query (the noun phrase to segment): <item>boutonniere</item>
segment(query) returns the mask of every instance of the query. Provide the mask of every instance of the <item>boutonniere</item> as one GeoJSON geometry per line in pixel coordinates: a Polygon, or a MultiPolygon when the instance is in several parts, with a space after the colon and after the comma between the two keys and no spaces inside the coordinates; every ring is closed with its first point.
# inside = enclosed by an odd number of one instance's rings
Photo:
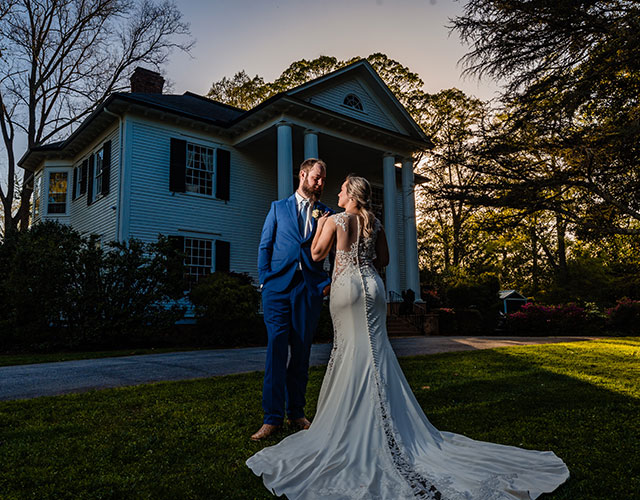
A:
{"type": "Polygon", "coordinates": [[[311,215],[312,215],[313,218],[317,220],[322,214],[322,211],[318,208],[314,208],[311,215]]]}

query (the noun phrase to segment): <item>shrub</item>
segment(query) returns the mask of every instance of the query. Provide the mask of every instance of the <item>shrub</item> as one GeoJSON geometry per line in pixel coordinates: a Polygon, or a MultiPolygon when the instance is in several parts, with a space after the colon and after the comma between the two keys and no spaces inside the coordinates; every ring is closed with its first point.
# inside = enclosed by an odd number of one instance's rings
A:
{"type": "Polygon", "coordinates": [[[45,222],[32,227],[24,233],[14,232],[8,235],[1,246],[3,273],[0,279],[0,287],[4,305],[2,325],[4,348],[8,348],[18,343],[46,348],[53,344],[63,342],[66,319],[63,312],[67,296],[67,292],[73,288],[78,269],[77,263],[80,253],[87,244],[79,233],[66,226],[53,222],[45,222]]]}
{"type": "Polygon", "coordinates": [[[104,248],[97,247],[95,238],[86,238],[68,226],[53,222],[43,222],[22,233],[15,232],[7,236],[0,246],[0,298],[3,304],[3,313],[0,322],[0,336],[3,350],[13,349],[48,350],[54,348],[68,348],[123,347],[136,344],[156,331],[174,323],[183,314],[175,301],[182,295],[180,283],[175,276],[182,276],[182,270],[172,271],[176,258],[166,239],[161,237],[156,244],[144,244],[137,240],[130,240],[127,244],[113,243],[104,248]]]}
{"type": "Polygon", "coordinates": [[[480,312],[476,309],[457,309],[455,313],[456,335],[475,335],[483,333],[483,318],[480,312]]]}
{"type": "Polygon", "coordinates": [[[456,333],[456,314],[453,309],[449,308],[440,308],[432,310],[438,314],[438,333],[442,335],[452,335],[456,333]]]}
{"type": "Polygon", "coordinates": [[[576,335],[590,333],[594,330],[594,325],[585,309],[573,303],[547,306],[530,302],[522,306],[518,312],[507,315],[507,323],[510,330],[514,333],[521,335],[543,336],[552,335],[576,335]]]}
{"type": "Polygon", "coordinates": [[[113,242],[108,244],[106,251],[89,249],[81,254],[83,276],[79,276],[80,294],[71,294],[66,314],[69,318],[74,340],[80,344],[96,343],[108,346],[143,344],[161,330],[171,327],[184,313],[184,308],[176,301],[183,296],[182,273],[173,272],[176,259],[173,248],[165,237],[160,236],[157,242],[146,244],[133,238],[126,243],[113,242]]]}
{"type": "MultiPolygon", "coordinates": [[[[479,312],[474,314],[476,320],[480,321],[479,327],[473,331],[491,331],[496,327],[499,316],[501,304],[498,294],[500,287],[499,279],[494,275],[490,273],[484,273],[480,275],[472,277],[460,277],[453,283],[449,287],[446,291],[447,301],[448,306],[452,307],[457,311],[473,309],[479,312]]],[[[468,326],[465,318],[461,324],[466,328],[468,326]]],[[[466,319],[467,313],[462,314],[466,319]]]]}
{"type": "Polygon", "coordinates": [[[436,290],[425,289],[422,293],[422,298],[425,303],[426,310],[429,311],[438,308],[442,306],[442,302],[436,290]]]}
{"type": "Polygon", "coordinates": [[[607,325],[612,329],[624,333],[637,335],[640,334],[640,301],[625,298],[619,299],[616,306],[606,310],[608,318],[607,325]]]}
{"type": "Polygon", "coordinates": [[[189,295],[191,301],[194,305],[202,342],[210,345],[225,346],[234,346],[255,343],[264,343],[265,330],[258,312],[260,300],[260,294],[253,284],[250,276],[246,274],[220,272],[216,272],[200,280],[192,289],[189,295]]]}

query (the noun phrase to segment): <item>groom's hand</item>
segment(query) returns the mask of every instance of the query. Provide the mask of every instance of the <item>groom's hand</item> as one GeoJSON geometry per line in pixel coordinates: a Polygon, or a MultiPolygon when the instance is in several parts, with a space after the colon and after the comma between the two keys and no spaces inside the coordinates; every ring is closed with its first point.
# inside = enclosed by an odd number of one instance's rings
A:
{"type": "Polygon", "coordinates": [[[323,290],[323,297],[325,297],[329,295],[331,287],[331,285],[327,285],[323,290]]]}

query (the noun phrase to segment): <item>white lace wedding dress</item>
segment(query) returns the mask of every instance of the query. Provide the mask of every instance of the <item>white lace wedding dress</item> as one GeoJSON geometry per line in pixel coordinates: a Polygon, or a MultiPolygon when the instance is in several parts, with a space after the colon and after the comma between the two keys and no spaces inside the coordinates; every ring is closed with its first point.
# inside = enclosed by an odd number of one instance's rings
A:
{"type": "Polygon", "coordinates": [[[336,236],[336,258],[331,292],[330,309],[335,331],[334,345],[319,396],[316,415],[310,428],[289,436],[276,445],[265,448],[248,459],[247,464],[256,475],[262,475],[264,483],[275,495],[285,494],[289,500],[393,500],[406,499],[475,500],[528,500],[555,489],[569,477],[566,464],[551,451],[542,452],[473,440],[461,435],[437,430],[425,416],[401,370],[386,334],[386,304],[384,286],[372,263],[375,258],[375,241],[381,225],[376,221],[374,234],[367,238],[359,237],[359,217],[343,213],[331,217],[338,228],[336,236]]]}

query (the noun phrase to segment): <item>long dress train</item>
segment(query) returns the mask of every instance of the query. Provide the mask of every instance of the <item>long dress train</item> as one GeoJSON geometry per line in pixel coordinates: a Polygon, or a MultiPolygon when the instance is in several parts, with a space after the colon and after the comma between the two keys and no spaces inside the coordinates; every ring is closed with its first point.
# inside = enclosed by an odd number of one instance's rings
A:
{"type": "Polygon", "coordinates": [[[383,282],[373,266],[376,238],[381,226],[376,219],[373,233],[367,237],[361,236],[359,217],[342,212],[331,217],[331,222],[337,225],[336,256],[330,302],[330,309],[335,331],[334,344],[319,396],[316,415],[310,428],[288,436],[276,445],[265,448],[248,459],[246,463],[256,475],[262,476],[265,486],[276,495],[285,494],[289,500],[397,500],[401,499],[442,500],[529,500],[555,489],[568,478],[569,472],[563,461],[550,451],[541,452],[474,440],[458,434],[440,431],[429,422],[414,396],[399,365],[386,333],[386,302],[383,282]]]}

